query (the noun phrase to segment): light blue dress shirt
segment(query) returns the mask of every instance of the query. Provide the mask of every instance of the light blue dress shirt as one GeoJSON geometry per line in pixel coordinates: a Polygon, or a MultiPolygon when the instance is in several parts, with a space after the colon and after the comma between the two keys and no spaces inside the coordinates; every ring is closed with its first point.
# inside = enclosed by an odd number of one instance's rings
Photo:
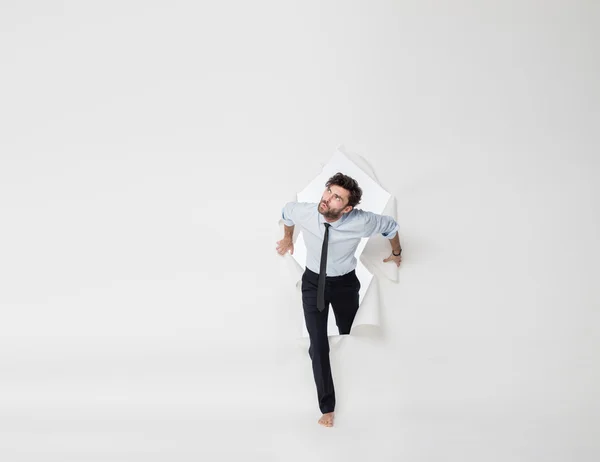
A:
{"type": "MultiPolygon", "coordinates": [[[[328,245],[326,276],[341,276],[355,269],[357,264],[357,260],[354,254],[362,238],[367,238],[379,233],[391,240],[399,230],[399,224],[390,216],[378,214],[354,208],[349,213],[343,214],[341,218],[334,222],[330,223],[328,245]]],[[[318,274],[320,270],[320,261],[325,229],[324,225],[326,221],[323,216],[318,210],[319,203],[305,202],[289,202],[282,208],[282,220],[285,225],[290,226],[297,225],[302,228],[307,250],[306,268],[318,274]]]]}

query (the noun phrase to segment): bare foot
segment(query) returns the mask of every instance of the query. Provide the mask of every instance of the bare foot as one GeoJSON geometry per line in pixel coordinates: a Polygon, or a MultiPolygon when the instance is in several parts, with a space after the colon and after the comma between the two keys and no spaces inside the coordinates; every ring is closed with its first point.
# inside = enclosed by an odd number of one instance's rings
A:
{"type": "Polygon", "coordinates": [[[334,414],[335,413],[331,412],[330,413],[326,413],[322,415],[318,422],[321,425],[328,427],[332,427],[333,425],[333,418],[334,414]]]}

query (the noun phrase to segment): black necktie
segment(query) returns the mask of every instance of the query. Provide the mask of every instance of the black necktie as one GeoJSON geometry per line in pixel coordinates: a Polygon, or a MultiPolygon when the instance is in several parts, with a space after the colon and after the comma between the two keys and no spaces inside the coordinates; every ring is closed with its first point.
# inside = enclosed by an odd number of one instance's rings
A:
{"type": "Polygon", "coordinates": [[[325,308],[325,301],[324,296],[325,288],[326,270],[328,242],[329,228],[331,225],[328,223],[324,223],[325,227],[325,231],[324,238],[321,255],[320,269],[318,281],[317,300],[317,308],[321,313],[325,308]]]}

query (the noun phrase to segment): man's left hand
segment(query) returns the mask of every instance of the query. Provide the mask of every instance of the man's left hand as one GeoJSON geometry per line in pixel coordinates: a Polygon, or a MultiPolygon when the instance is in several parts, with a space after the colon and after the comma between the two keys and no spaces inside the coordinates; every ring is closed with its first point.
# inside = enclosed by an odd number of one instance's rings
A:
{"type": "Polygon", "coordinates": [[[396,263],[397,267],[399,267],[402,260],[402,255],[396,256],[395,257],[392,253],[388,258],[384,259],[383,262],[387,262],[392,261],[396,263]]]}

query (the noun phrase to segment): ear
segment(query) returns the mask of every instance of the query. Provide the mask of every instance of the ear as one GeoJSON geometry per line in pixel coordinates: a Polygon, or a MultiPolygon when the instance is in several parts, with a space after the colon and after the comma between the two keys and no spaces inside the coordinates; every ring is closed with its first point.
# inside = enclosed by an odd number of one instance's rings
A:
{"type": "Polygon", "coordinates": [[[352,206],[348,206],[344,209],[344,213],[349,213],[353,208],[352,206]]]}

